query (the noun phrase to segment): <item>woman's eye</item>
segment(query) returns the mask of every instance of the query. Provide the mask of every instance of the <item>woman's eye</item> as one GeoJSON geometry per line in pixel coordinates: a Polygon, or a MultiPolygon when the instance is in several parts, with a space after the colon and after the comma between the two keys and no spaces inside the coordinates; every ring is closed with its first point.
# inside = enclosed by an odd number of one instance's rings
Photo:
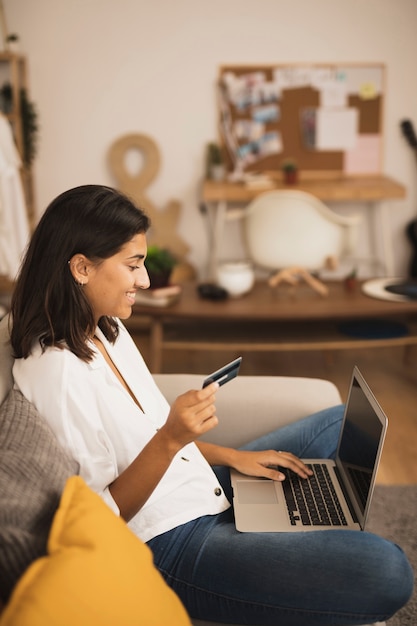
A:
{"type": "Polygon", "coordinates": [[[129,266],[129,267],[131,271],[136,271],[134,270],[140,269],[140,266],[129,266]]]}

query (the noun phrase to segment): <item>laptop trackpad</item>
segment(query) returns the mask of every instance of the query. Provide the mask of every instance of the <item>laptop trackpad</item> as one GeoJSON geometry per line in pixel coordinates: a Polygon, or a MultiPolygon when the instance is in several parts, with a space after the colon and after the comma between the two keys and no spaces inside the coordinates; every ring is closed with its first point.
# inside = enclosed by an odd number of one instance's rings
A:
{"type": "Polygon", "coordinates": [[[278,501],[274,483],[268,479],[264,481],[241,481],[237,483],[238,497],[238,502],[242,504],[274,504],[278,501]]]}

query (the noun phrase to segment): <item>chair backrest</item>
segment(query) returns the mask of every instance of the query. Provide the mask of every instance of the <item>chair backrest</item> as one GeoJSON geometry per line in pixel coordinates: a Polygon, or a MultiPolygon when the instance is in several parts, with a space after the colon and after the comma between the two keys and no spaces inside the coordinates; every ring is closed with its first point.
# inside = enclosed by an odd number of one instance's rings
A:
{"type": "Polygon", "coordinates": [[[322,202],[313,195],[297,190],[278,190],[262,193],[250,203],[245,214],[245,234],[249,254],[255,264],[268,269],[280,269],[296,266],[301,266],[309,270],[317,270],[325,267],[328,258],[340,259],[354,252],[356,237],[356,227],[360,220],[358,216],[341,216],[333,212],[322,202]]]}
{"type": "Polygon", "coordinates": [[[14,360],[12,356],[12,351],[9,339],[10,339],[9,330],[9,315],[7,315],[0,321],[0,405],[2,404],[13,385],[12,369],[14,360]]]}

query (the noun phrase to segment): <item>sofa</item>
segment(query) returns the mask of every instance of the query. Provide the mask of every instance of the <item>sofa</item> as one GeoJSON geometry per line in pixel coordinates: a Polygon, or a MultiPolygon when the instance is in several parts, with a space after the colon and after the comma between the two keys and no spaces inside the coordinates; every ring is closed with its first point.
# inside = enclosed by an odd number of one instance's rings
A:
{"type": "MultiPolygon", "coordinates": [[[[8,589],[3,595],[4,608],[0,615],[0,626],[69,626],[75,623],[79,626],[123,624],[128,625],[164,626],[171,624],[185,626],[191,623],[182,605],[153,566],[150,551],[83,481],[71,459],[67,457],[42,418],[17,390],[12,389],[11,365],[12,360],[8,343],[7,321],[0,322],[0,491],[3,497],[0,512],[0,590],[8,589]]],[[[230,446],[238,446],[261,434],[321,409],[342,402],[338,390],[331,382],[315,378],[272,376],[240,376],[218,390],[216,402],[219,426],[205,436],[206,440],[230,446]]],[[[155,379],[169,402],[184,390],[201,387],[203,376],[194,374],[156,374],[155,379]]],[[[210,626],[212,622],[193,620],[193,626],[210,626]]]]}

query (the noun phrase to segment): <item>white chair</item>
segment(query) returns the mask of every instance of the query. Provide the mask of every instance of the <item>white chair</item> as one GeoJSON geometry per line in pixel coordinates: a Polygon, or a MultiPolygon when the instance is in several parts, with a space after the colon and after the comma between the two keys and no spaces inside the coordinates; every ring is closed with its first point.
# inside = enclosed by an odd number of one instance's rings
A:
{"type": "Polygon", "coordinates": [[[311,272],[318,272],[325,268],[333,268],[341,260],[350,257],[353,263],[353,254],[355,250],[357,226],[361,218],[355,215],[347,217],[338,215],[331,210],[319,199],[308,193],[295,190],[277,190],[262,193],[251,202],[247,208],[245,218],[245,235],[249,255],[256,266],[270,270],[281,270],[293,267],[301,267],[311,272]]]}

